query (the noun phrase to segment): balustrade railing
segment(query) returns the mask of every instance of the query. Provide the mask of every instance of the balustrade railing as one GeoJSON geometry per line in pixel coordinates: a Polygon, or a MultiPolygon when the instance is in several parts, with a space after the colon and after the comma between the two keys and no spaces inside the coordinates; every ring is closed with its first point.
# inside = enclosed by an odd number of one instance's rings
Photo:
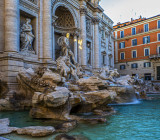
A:
{"type": "MultiPolygon", "coordinates": [[[[140,29],[136,32],[135,36],[137,34],[144,33],[144,29],[140,29]]],[[[125,37],[129,37],[133,35],[130,33],[126,34],[125,34],[123,38],[125,37]]],[[[148,32],[154,30],[159,29],[156,27],[152,27],[154,28],[150,28],[148,32]]],[[[122,37],[117,37],[117,39],[120,39],[122,37]]]]}

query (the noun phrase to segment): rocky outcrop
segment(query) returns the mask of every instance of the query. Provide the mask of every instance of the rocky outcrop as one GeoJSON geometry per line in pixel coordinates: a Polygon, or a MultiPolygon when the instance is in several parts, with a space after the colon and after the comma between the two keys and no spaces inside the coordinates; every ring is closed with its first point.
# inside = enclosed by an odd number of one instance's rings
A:
{"type": "Polygon", "coordinates": [[[61,124],[56,126],[56,128],[55,126],[56,132],[61,133],[65,133],[70,131],[76,127],[77,125],[77,121],[67,121],[69,122],[65,122],[61,124]]]}
{"type": "Polygon", "coordinates": [[[99,86],[101,86],[105,84],[103,82],[100,78],[96,77],[85,77],[87,78],[82,78],[77,81],[78,85],[81,86],[81,90],[86,91],[92,91],[99,90],[99,86]]]}
{"type": "Polygon", "coordinates": [[[3,135],[11,133],[17,131],[18,128],[14,127],[9,127],[9,124],[10,122],[8,118],[4,118],[6,119],[0,119],[0,135],[3,135]]]}
{"type": "Polygon", "coordinates": [[[34,118],[44,118],[60,120],[68,120],[69,118],[69,114],[70,110],[68,104],[70,93],[70,92],[67,88],[63,87],[58,87],[54,89],[56,90],[55,91],[47,94],[44,94],[39,92],[35,92],[34,97],[33,95],[32,102],[33,106],[30,112],[30,115],[34,118]]]}
{"type": "Polygon", "coordinates": [[[47,136],[54,133],[55,132],[55,128],[51,126],[45,126],[47,127],[43,126],[29,126],[31,127],[26,127],[17,129],[17,134],[22,135],[30,135],[34,137],[40,137],[47,136]]]}
{"type": "Polygon", "coordinates": [[[119,103],[117,104],[122,103],[127,103],[132,102],[136,100],[137,100],[137,99],[134,87],[132,86],[111,86],[109,87],[108,88],[108,89],[116,92],[117,94],[117,95],[114,100],[113,102],[115,103],[119,103]]]}
{"type": "Polygon", "coordinates": [[[55,132],[55,128],[51,126],[34,126],[26,127],[22,128],[12,127],[9,126],[10,122],[8,118],[4,118],[6,119],[0,119],[0,135],[10,134],[10,133],[14,132],[21,135],[30,135],[35,137],[46,136],[54,133],[55,132]]]}
{"type": "Polygon", "coordinates": [[[10,98],[6,98],[4,99],[0,99],[0,111],[13,110],[14,110],[14,108],[9,99],[10,98]]]}
{"type": "Polygon", "coordinates": [[[56,135],[55,140],[90,140],[86,137],[81,135],[75,135],[71,136],[66,134],[61,134],[57,136],[56,135]]]}

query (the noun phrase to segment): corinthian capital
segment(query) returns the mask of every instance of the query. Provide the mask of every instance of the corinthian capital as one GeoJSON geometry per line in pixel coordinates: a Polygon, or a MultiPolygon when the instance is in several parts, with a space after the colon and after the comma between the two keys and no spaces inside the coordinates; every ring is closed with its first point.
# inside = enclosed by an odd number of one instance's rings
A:
{"type": "Polygon", "coordinates": [[[86,7],[82,7],[81,9],[80,7],[80,14],[85,14],[83,15],[87,14],[87,8],[86,7]]]}
{"type": "Polygon", "coordinates": [[[93,23],[95,24],[99,24],[100,20],[98,17],[94,17],[96,18],[92,18],[93,23]]]}

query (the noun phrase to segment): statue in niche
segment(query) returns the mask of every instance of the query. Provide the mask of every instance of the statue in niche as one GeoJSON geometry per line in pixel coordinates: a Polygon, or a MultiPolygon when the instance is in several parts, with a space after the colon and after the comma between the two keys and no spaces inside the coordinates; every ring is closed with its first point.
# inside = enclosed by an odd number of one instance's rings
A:
{"type": "Polygon", "coordinates": [[[75,80],[77,81],[79,79],[78,75],[79,77],[79,71],[77,74],[77,66],[78,66],[76,61],[75,60],[74,55],[70,48],[69,43],[69,39],[63,36],[59,38],[57,44],[58,42],[58,44],[61,48],[62,52],[62,56],[61,56],[56,60],[57,64],[57,68],[60,72],[60,74],[63,78],[64,76],[66,80],[69,80],[71,77],[71,75],[74,79],[75,80]]]}
{"type": "Polygon", "coordinates": [[[32,30],[31,19],[27,18],[26,21],[27,22],[23,24],[21,28],[21,32],[20,36],[21,42],[21,51],[24,52],[29,52],[35,54],[35,52],[32,46],[33,41],[35,37],[32,32],[32,30]]]}
{"type": "Polygon", "coordinates": [[[73,52],[72,52],[70,47],[69,44],[69,39],[63,36],[59,38],[58,41],[58,45],[61,46],[62,54],[62,56],[66,56],[70,57],[72,62],[73,62],[74,65],[76,65],[77,61],[76,63],[75,58],[73,52]]]}

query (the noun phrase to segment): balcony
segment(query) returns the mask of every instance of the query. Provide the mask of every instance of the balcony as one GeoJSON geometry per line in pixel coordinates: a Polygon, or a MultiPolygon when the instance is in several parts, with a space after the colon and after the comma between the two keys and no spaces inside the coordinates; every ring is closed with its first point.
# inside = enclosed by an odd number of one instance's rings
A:
{"type": "Polygon", "coordinates": [[[150,55],[149,58],[152,59],[159,59],[160,57],[160,53],[156,53],[158,54],[150,55]]]}
{"type": "Polygon", "coordinates": [[[150,28],[148,32],[144,32],[144,29],[139,29],[136,33],[135,35],[130,34],[132,33],[126,34],[125,33],[123,38],[119,37],[117,37],[117,39],[121,39],[125,38],[126,39],[131,37],[134,36],[145,33],[150,33],[150,32],[158,30],[160,28],[155,27],[151,28],[150,28]]]}

